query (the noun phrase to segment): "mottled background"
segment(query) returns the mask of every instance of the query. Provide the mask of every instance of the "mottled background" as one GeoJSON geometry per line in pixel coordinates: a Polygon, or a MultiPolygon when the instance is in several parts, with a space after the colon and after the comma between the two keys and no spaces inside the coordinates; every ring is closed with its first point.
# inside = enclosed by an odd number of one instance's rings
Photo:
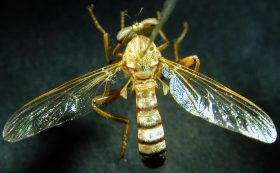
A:
{"type": "MultiPolygon", "coordinates": [[[[151,170],[143,166],[139,158],[136,139],[137,129],[135,121],[136,114],[134,96],[129,96],[129,103],[123,99],[104,107],[115,114],[126,116],[131,120],[131,128],[127,153],[128,163],[119,161],[120,143],[123,126],[105,119],[94,113],[80,119],[43,132],[36,136],[14,144],[7,143],[0,138],[0,173],[46,173],[65,172],[69,173],[110,172],[179,172],[252,173],[279,173],[280,148],[279,139],[273,144],[264,144],[235,133],[223,129],[190,115],[179,107],[170,97],[158,96],[160,111],[163,118],[168,148],[168,159],[163,167],[156,170],[151,170]]],[[[164,30],[171,41],[175,39],[181,31],[183,22],[188,21],[190,28],[188,36],[182,44],[180,54],[184,56],[196,54],[201,58],[201,72],[222,83],[250,99],[265,110],[271,117],[275,123],[279,133],[280,125],[280,95],[280,72],[279,68],[280,42],[280,3],[276,0],[241,0],[229,1],[221,0],[211,1],[181,0],[177,5],[169,20],[164,26],[164,30]]],[[[12,1],[7,4],[1,4],[0,16],[1,20],[0,35],[0,127],[3,128],[5,122],[14,111],[31,99],[73,78],[106,65],[104,55],[101,36],[92,25],[86,10],[86,6],[90,1],[58,0],[24,1],[12,1]]],[[[111,42],[116,43],[115,36],[119,29],[119,11],[127,8],[129,16],[126,23],[131,24],[135,21],[154,16],[156,11],[162,9],[163,1],[157,0],[134,0],[124,1],[94,0],[95,12],[101,23],[111,35],[111,42]],[[144,8],[142,12],[138,17],[140,8],[144,8]]],[[[172,49],[164,52],[164,56],[172,58],[172,49]]]]}

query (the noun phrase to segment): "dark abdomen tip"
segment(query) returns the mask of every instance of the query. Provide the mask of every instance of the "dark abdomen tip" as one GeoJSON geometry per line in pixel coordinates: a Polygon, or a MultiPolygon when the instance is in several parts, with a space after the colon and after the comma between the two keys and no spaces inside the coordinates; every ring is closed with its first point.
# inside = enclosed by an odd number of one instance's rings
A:
{"type": "Polygon", "coordinates": [[[166,160],[166,150],[164,150],[162,151],[157,153],[149,154],[141,153],[140,151],[141,158],[145,166],[149,167],[150,168],[155,169],[162,166],[163,165],[165,160],[166,160]]]}

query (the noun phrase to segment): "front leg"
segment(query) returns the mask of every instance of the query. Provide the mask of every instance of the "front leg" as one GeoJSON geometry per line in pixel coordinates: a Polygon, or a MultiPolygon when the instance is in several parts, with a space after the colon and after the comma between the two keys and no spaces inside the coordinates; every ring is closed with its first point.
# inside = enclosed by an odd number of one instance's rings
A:
{"type": "MultiPolygon", "coordinates": [[[[159,51],[161,52],[167,48],[168,48],[169,44],[170,43],[168,39],[162,30],[162,28],[160,28],[159,33],[162,38],[164,41],[164,43],[158,46],[159,51]]],[[[157,19],[160,20],[161,15],[159,11],[157,11],[157,19]]]]}
{"type": "Polygon", "coordinates": [[[87,6],[87,9],[89,13],[91,18],[94,25],[97,29],[103,36],[103,40],[105,55],[106,60],[107,64],[110,64],[111,63],[110,58],[109,39],[109,35],[103,28],[99,23],[93,11],[93,4],[91,4],[87,6]]]}

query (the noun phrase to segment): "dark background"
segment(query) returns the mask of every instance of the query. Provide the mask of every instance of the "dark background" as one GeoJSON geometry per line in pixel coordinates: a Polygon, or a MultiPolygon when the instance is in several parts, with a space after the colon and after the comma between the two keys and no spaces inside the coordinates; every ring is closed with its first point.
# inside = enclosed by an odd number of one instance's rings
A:
{"type": "MultiPolygon", "coordinates": [[[[158,99],[160,111],[163,118],[168,150],[168,159],[163,167],[157,170],[151,170],[143,166],[139,157],[137,149],[137,130],[135,119],[136,112],[134,96],[130,96],[128,102],[123,99],[104,107],[115,114],[126,116],[131,120],[131,127],[127,152],[128,163],[119,161],[120,143],[123,126],[105,119],[94,113],[82,118],[45,131],[33,137],[14,144],[7,143],[0,138],[0,173],[65,172],[69,173],[108,172],[186,172],[245,173],[279,172],[280,148],[279,139],[273,144],[265,144],[215,126],[205,121],[190,115],[180,108],[170,96],[164,97],[159,94],[158,99]]],[[[280,128],[279,106],[280,102],[280,72],[279,68],[280,42],[280,11],[279,0],[246,0],[226,1],[222,0],[212,1],[180,0],[169,20],[164,26],[164,30],[171,41],[181,33],[183,21],[188,21],[190,29],[186,39],[181,46],[180,56],[196,54],[201,58],[201,72],[220,82],[247,97],[266,111],[270,116],[276,125],[278,132],[280,128]]],[[[86,6],[90,1],[58,0],[27,1],[12,1],[8,4],[1,4],[0,16],[1,20],[0,35],[0,127],[3,128],[6,121],[13,112],[29,100],[73,78],[106,65],[104,55],[101,36],[92,25],[86,10],[86,6]]],[[[119,21],[119,10],[128,9],[127,24],[131,24],[137,20],[155,16],[155,11],[162,9],[163,1],[157,0],[136,0],[124,1],[95,0],[95,12],[101,24],[111,35],[111,42],[116,43],[115,36],[120,28],[119,21]],[[145,8],[139,16],[137,15],[141,7],[145,8]]],[[[172,48],[163,54],[172,58],[172,48]]]]}

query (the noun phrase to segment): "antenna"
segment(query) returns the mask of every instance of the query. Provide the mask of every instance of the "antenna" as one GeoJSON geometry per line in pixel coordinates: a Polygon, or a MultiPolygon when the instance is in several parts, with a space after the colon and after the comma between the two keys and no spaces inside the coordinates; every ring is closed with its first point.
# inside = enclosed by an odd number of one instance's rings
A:
{"type": "Polygon", "coordinates": [[[140,16],[141,12],[142,14],[143,8],[142,6],[138,13],[138,16],[140,16]]]}

